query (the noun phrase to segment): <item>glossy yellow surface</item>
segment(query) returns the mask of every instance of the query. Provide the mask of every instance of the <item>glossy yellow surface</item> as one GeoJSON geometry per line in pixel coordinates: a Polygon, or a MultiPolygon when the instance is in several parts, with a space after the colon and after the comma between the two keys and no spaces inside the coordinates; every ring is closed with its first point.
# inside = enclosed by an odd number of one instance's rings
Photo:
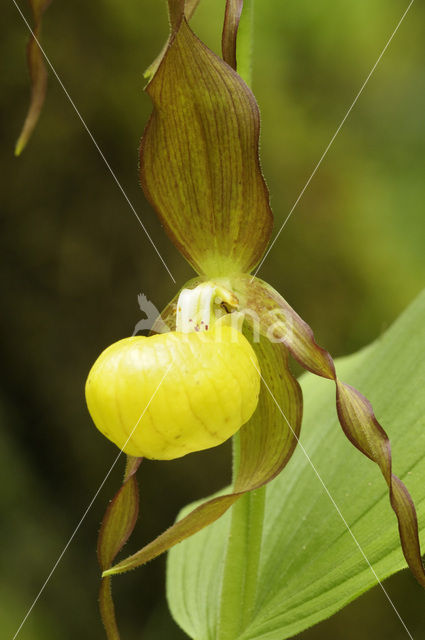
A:
{"type": "Polygon", "coordinates": [[[260,386],[259,366],[253,349],[242,333],[231,327],[223,326],[209,331],[188,333],[171,332],[148,337],[130,337],[113,344],[103,352],[92,367],[86,383],[86,399],[90,413],[97,428],[127,454],[157,459],[173,459],[191,452],[216,446],[228,439],[251,417],[257,405],[260,386]]]}

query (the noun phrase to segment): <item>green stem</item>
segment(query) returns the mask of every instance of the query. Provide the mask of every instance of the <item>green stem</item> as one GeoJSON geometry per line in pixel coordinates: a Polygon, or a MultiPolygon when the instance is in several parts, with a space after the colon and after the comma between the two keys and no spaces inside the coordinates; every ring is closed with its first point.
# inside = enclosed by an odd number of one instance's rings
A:
{"type": "MultiPolygon", "coordinates": [[[[236,640],[242,631],[249,623],[254,613],[261,551],[266,495],[266,488],[262,487],[241,497],[232,507],[229,534],[226,549],[221,591],[220,616],[217,640],[236,640]]],[[[237,49],[238,73],[250,87],[252,81],[252,53],[254,0],[245,0],[238,31],[237,49]]],[[[239,470],[241,459],[240,436],[238,432],[233,438],[233,485],[235,485],[239,470]]]]}
{"type": "MultiPolygon", "coordinates": [[[[250,621],[254,613],[262,538],[266,491],[264,487],[241,497],[232,507],[230,528],[226,551],[221,593],[220,620],[218,640],[235,640],[250,621]]],[[[240,437],[238,433],[233,439],[233,469],[235,475],[239,467],[240,455],[240,437]]]]}

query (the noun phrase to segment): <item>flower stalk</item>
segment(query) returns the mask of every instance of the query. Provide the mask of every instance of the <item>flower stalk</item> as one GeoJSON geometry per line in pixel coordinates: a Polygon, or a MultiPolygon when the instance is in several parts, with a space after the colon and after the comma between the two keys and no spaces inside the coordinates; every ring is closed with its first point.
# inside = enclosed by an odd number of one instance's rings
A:
{"type": "MultiPolygon", "coordinates": [[[[230,525],[227,541],[221,588],[218,634],[218,640],[233,640],[241,630],[245,628],[254,612],[263,534],[263,526],[266,501],[266,487],[264,486],[242,496],[232,507],[230,525]]],[[[239,19],[235,50],[235,68],[248,86],[252,85],[252,65],[254,18],[254,0],[245,0],[239,19]]],[[[233,458],[232,471],[233,487],[238,476],[241,453],[240,434],[236,433],[232,439],[233,458]]],[[[223,30],[223,43],[226,35],[223,30]]],[[[223,56],[225,59],[225,51],[223,46],[223,56]]]]}
{"type": "MultiPolygon", "coordinates": [[[[247,626],[254,612],[263,533],[263,528],[266,499],[266,486],[243,495],[232,507],[230,525],[226,547],[220,598],[220,618],[218,628],[218,640],[231,640],[238,637],[238,633],[247,626]]],[[[233,454],[233,475],[236,479],[240,455],[240,438],[238,433],[232,438],[233,454]]]]}

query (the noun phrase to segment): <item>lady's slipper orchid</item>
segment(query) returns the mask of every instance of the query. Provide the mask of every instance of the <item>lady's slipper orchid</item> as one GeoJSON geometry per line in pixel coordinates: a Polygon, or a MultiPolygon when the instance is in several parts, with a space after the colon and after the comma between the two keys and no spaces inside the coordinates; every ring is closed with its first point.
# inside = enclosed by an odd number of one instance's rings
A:
{"type": "Polygon", "coordinates": [[[99,537],[99,560],[104,573],[100,600],[103,619],[109,638],[119,638],[109,588],[110,576],[140,566],[217,519],[244,494],[265,485],[283,469],[297,445],[302,415],[302,394],[288,366],[290,354],[306,369],[335,382],[338,418],[347,437],[363,454],[379,465],[388,487],[391,505],[398,519],[401,544],[407,563],[419,582],[425,587],[425,573],[421,558],[415,507],[405,486],[392,472],[390,444],[367,399],[352,387],[338,379],[331,356],[315,342],[311,329],[272,287],[249,274],[261,260],[270,239],[272,216],[258,158],[259,112],[253,94],[235,70],[236,36],[242,1],[227,0],[223,38],[223,60],[214,55],[193,33],[187,21],[198,3],[169,0],[171,34],[164,52],[150,69],[147,90],[155,106],[141,143],[141,182],[146,195],[157,212],[170,237],[199,275],[170,303],[161,318],[177,331],[148,338],[129,338],[110,347],[100,357],[89,377],[87,391],[88,406],[98,427],[129,454],[124,483],[107,510],[99,537]],[[137,516],[137,489],[134,475],[140,463],[139,456],[170,458],[223,442],[248,420],[240,432],[240,458],[232,492],[208,500],[139,551],[112,567],[113,560],[131,533],[137,516]],[[217,291],[229,316],[242,313],[244,336],[227,326],[226,314],[215,322],[223,324],[224,342],[214,340],[217,328],[186,333],[181,323],[193,320],[187,312],[186,299],[192,292],[198,311],[197,322],[207,324],[203,312],[213,313],[211,296],[205,308],[202,303],[202,291],[217,291]],[[173,368],[147,418],[129,439],[130,433],[171,364],[173,368]],[[238,389],[235,407],[223,391],[224,387],[235,400],[232,384],[238,389]],[[260,374],[262,381],[257,407],[257,387],[260,374]],[[209,438],[205,434],[212,429],[219,435],[209,438]]]}

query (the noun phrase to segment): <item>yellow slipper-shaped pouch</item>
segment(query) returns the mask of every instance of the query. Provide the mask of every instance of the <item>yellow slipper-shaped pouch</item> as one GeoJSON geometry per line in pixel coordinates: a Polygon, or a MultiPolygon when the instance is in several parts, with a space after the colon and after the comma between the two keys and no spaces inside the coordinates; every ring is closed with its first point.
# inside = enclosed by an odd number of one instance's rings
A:
{"type": "Polygon", "coordinates": [[[207,331],[186,333],[177,331],[146,337],[137,336],[124,339],[112,345],[103,352],[92,367],[86,385],[86,398],[89,411],[97,428],[128,455],[158,459],[173,459],[189,453],[219,445],[233,435],[252,415],[257,405],[260,387],[259,367],[255,353],[248,341],[239,330],[231,326],[218,326],[207,331]]]}

